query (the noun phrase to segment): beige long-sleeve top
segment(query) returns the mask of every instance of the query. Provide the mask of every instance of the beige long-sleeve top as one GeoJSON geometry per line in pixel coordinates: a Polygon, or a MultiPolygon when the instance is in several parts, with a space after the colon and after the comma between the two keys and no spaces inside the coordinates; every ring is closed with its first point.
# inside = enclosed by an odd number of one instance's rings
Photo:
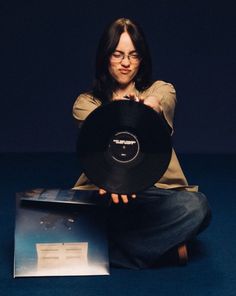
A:
{"type": "MultiPolygon", "coordinates": [[[[146,97],[153,96],[157,97],[160,101],[163,111],[163,115],[165,119],[171,128],[173,134],[173,123],[174,113],[176,102],[176,93],[174,88],[172,84],[162,81],[155,81],[149,88],[144,91],[140,92],[136,89],[134,94],[138,97],[142,97],[145,99],[146,97]]],[[[170,162],[168,167],[166,171],[160,180],[154,184],[156,187],[164,189],[182,189],[190,191],[197,191],[199,186],[193,185],[188,185],[186,178],[182,170],[176,155],[174,149],[172,149],[172,154],[170,162]]],[[[73,117],[79,121],[85,120],[88,115],[94,110],[101,105],[101,101],[97,98],[94,98],[91,94],[87,93],[82,93],[76,100],[73,106],[73,117]]],[[[76,183],[73,189],[97,189],[97,187],[91,183],[85,175],[86,174],[82,174],[76,183]]]]}

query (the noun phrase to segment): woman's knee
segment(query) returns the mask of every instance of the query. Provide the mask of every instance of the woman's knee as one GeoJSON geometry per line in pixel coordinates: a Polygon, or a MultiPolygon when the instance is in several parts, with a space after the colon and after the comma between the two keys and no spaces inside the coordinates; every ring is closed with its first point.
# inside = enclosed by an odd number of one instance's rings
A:
{"type": "Polygon", "coordinates": [[[182,196],[180,197],[179,197],[182,201],[186,210],[186,215],[192,220],[195,225],[199,225],[199,232],[206,228],[210,222],[211,218],[211,212],[208,201],[206,197],[203,193],[199,192],[180,191],[182,192],[178,192],[178,195],[182,196]]]}

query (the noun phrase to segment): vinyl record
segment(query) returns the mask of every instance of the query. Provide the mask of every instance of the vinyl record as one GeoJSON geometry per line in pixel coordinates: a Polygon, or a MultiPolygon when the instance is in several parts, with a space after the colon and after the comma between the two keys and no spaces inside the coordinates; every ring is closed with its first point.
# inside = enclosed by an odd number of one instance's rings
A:
{"type": "Polygon", "coordinates": [[[86,119],[81,128],[78,140],[77,151],[82,168],[85,174],[93,184],[112,193],[125,194],[132,194],[147,188],[152,185],[162,177],[166,170],[170,161],[172,151],[170,133],[168,126],[161,116],[151,108],[143,104],[129,100],[119,100],[99,107],[92,112],[86,119]]]}

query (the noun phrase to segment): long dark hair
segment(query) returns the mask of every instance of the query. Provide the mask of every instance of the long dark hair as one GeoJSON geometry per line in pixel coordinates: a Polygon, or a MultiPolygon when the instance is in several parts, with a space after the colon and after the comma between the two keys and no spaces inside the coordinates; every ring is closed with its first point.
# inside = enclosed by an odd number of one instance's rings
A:
{"type": "Polygon", "coordinates": [[[110,24],[104,31],[100,39],[97,50],[96,59],[96,67],[95,78],[92,93],[95,97],[99,98],[103,103],[107,102],[111,100],[113,91],[117,88],[117,83],[115,80],[110,74],[108,69],[109,65],[109,59],[111,55],[115,50],[119,42],[120,36],[124,31],[127,31],[141,59],[139,70],[134,80],[135,82],[135,86],[139,91],[145,89],[149,86],[151,82],[152,68],[152,64],[148,46],[145,37],[141,28],[137,24],[130,20],[124,18],[120,18],[110,24]]]}

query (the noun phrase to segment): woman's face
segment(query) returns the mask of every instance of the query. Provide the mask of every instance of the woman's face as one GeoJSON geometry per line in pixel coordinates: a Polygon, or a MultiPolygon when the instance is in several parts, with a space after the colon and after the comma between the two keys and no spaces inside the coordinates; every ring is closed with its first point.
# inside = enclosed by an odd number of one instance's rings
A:
{"type": "Polygon", "coordinates": [[[120,37],[119,43],[118,44],[114,52],[111,56],[110,59],[109,68],[108,68],[111,75],[117,82],[120,86],[121,87],[126,87],[131,83],[132,83],[139,69],[140,63],[140,59],[137,53],[133,43],[128,33],[127,32],[123,32],[120,37]]]}

